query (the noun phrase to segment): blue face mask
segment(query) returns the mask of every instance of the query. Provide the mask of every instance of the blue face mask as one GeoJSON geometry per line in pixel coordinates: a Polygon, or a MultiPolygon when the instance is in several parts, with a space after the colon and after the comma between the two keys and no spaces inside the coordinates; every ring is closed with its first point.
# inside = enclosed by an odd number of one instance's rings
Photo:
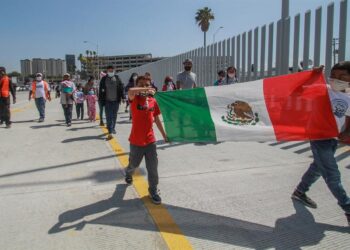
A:
{"type": "Polygon", "coordinates": [[[88,93],[88,95],[94,95],[94,91],[90,90],[88,93]]]}

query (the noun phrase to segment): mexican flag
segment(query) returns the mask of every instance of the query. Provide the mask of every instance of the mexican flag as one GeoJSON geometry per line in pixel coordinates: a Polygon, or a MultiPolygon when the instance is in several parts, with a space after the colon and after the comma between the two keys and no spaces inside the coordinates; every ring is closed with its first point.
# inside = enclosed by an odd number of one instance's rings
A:
{"type": "Polygon", "coordinates": [[[157,93],[155,97],[161,110],[167,134],[170,141],[185,142],[243,141],[296,141],[332,138],[338,136],[338,129],[331,105],[325,80],[322,72],[307,71],[303,72],[236,84],[157,93]]]}

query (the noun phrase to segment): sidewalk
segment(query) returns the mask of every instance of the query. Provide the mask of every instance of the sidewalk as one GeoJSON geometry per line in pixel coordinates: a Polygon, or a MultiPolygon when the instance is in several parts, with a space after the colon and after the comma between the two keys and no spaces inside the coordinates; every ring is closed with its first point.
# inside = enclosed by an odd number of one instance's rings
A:
{"type": "MultiPolygon", "coordinates": [[[[22,110],[13,114],[14,127],[9,130],[0,128],[1,141],[6,143],[0,146],[0,194],[1,198],[0,209],[0,249],[168,249],[167,244],[134,188],[125,186],[120,163],[97,123],[74,121],[72,127],[68,128],[63,124],[63,113],[56,99],[47,105],[47,118],[44,124],[33,121],[38,116],[35,106],[20,101],[26,97],[23,93],[14,107],[22,110]]],[[[346,227],[346,218],[322,180],[313,185],[310,195],[320,205],[317,210],[309,209],[291,201],[290,195],[311,160],[308,144],[302,142],[272,143],[246,142],[242,143],[232,142],[212,144],[163,144],[160,140],[158,153],[161,196],[165,207],[194,249],[347,249],[350,244],[350,228],[346,227]]],[[[128,114],[120,112],[117,127],[117,140],[127,156],[130,125],[128,114]]],[[[349,146],[340,146],[337,156],[345,187],[350,193],[350,173],[349,146]]],[[[142,162],[140,173],[147,173],[142,162]]]]}

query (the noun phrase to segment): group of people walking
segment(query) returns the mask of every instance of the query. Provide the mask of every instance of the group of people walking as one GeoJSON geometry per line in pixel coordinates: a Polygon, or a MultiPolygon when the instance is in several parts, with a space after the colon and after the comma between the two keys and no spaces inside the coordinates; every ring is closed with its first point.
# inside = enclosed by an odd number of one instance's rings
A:
{"type": "MultiPolygon", "coordinates": [[[[115,126],[120,103],[125,101],[124,87],[118,76],[115,74],[113,66],[109,66],[107,69],[107,73],[101,80],[98,87],[95,84],[95,79],[91,76],[85,85],[80,84],[76,85],[71,79],[71,77],[69,73],[64,74],[63,79],[59,86],[60,92],[59,96],[65,119],[65,123],[69,128],[72,124],[73,114],[73,107],[75,103],[77,119],[84,120],[84,103],[86,103],[88,118],[90,122],[96,122],[96,103],[98,102],[100,110],[100,125],[104,127],[103,116],[104,110],[106,115],[107,126],[109,133],[108,139],[111,139],[111,135],[116,133],[115,126]]],[[[45,118],[45,109],[46,101],[51,101],[50,86],[43,78],[43,73],[37,73],[35,79],[32,83],[31,83],[28,100],[34,99],[39,114],[39,118],[38,122],[44,122],[45,118]]]]}
{"type": "MultiPolygon", "coordinates": [[[[306,195],[312,185],[322,176],[332,194],[337,200],[339,205],[345,213],[347,221],[350,227],[350,198],[347,194],[341,182],[341,177],[335,157],[338,141],[335,137],[322,140],[315,140],[310,142],[312,153],[314,159],[293,192],[291,198],[301,202],[305,205],[313,208],[317,208],[316,202],[306,195]]],[[[350,87],[350,61],[337,63],[333,66],[329,80],[330,86],[328,92],[337,124],[340,129],[339,139],[342,141],[350,141],[350,96],[342,93],[349,93],[350,87]],[[340,103],[342,103],[341,109],[337,106],[340,103]]],[[[130,161],[126,173],[125,181],[129,184],[132,183],[132,174],[134,170],[140,163],[142,159],[143,154],[146,158],[146,166],[148,173],[149,188],[150,194],[155,194],[152,199],[156,204],[160,204],[161,200],[157,192],[155,193],[155,188],[158,184],[158,180],[156,147],[151,143],[143,142],[138,145],[137,137],[130,137],[130,161]]],[[[178,74],[176,80],[176,86],[171,77],[167,76],[162,87],[162,91],[169,91],[194,88],[196,87],[196,74],[192,72],[192,61],[188,58],[184,63],[184,71],[178,74]]],[[[229,67],[226,72],[222,70],[218,72],[218,79],[214,84],[214,86],[233,84],[238,82],[235,67],[229,67]]],[[[160,123],[157,118],[160,113],[155,101],[152,100],[151,105],[155,107],[154,116],[154,120],[163,136],[165,141],[167,141],[166,135],[160,123]]],[[[137,87],[151,87],[151,82],[143,79],[138,86],[138,78],[133,74],[130,79],[129,84],[136,80],[137,87]]],[[[134,100],[136,91],[132,88],[128,91],[129,101],[134,100]]],[[[142,121],[133,119],[132,135],[136,135],[137,131],[133,130],[142,121]]],[[[313,69],[316,71],[322,71],[323,67],[313,69]]],[[[131,112],[139,112],[134,107],[131,112]]],[[[147,91],[155,91],[154,89],[147,91]]]]}
{"type": "MultiPolygon", "coordinates": [[[[120,104],[126,102],[126,112],[130,112],[130,117],[132,124],[129,140],[130,144],[129,164],[125,172],[125,182],[132,185],[134,172],[145,156],[148,175],[149,191],[151,199],[155,204],[160,204],[161,200],[157,187],[159,182],[158,171],[158,158],[156,150],[156,140],[153,129],[153,124],[156,124],[165,142],[169,141],[159,118],[160,112],[156,99],[153,97],[157,89],[149,73],[142,75],[132,74],[128,83],[125,87],[114,70],[113,66],[109,66],[105,75],[100,81],[98,89],[94,84],[94,78],[91,77],[85,86],[80,85],[76,87],[69,74],[65,74],[60,86],[61,92],[60,100],[64,113],[66,125],[71,127],[73,103],[76,103],[77,119],[84,119],[84,101],[87,100],[87,107],[90,121],[94,122],[96,118],[96,102],[98,102],[100,110],[100,125],[104,126],[103,114],[105,110],[108,133],[107,139],[111,140],[116,132],[116,121],[120,104]]],[[[338,142],[336,138],[323,139],[310,142],[314,160],[292,194],[292,198],[312,208],[317,208],[317,203],[306,195],[312,184],[322,176],[340,206],[345,212],[347,220],[350,226],[350,199],[342,185],[339,171],[335,156],[336,149],[338,142]]],[[[349,92],[350,86],[350,61],[337,63],[333,66],[329,80],[329,96],[338,127],[342,130],[338,138],[342,141],[346,140],[350,141],[350,96],[343,94],[349,92]],[[341,109],[338,104],[342,104],[341,109]]],[[[175,84],[172,77],[166,76],[161,91],[170,91],[194,88],[197,86],[196,79],[196,74],[192,72],[192,61],[188,59],[183,62],[184,70],[177,75],[175,84]]],[[[10,116],[10,93],[12,94],[14,104],[17,98],[4,68],[0,68],[0,113],[1,123],[5,122],[7,127],[11,127],[10,116]]],[[[43,75],[39,72],[32,84],[28,100],[34,99],[39,113],[39,122],[43,122],[45,118],[45,102],[51,100],[50,93],[50,87],[43,79],[43,75]]],[[[238,83],[235,67],[230,67],[225,71],[218,71],[218,79],[213,85],[217,86],[238,83]]],[[[323,70],[319,68],[314,70],[323,70]]]]}

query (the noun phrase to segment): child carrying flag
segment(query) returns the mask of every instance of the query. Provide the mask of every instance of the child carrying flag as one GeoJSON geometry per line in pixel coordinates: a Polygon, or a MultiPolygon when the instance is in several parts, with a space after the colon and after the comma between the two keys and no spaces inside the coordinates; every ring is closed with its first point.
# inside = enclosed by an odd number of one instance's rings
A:
{"type": "Polygon", "coordinates": [[[151,200],[155,204],[160,204],[161,202],[157,187],[159,179],[158,174],[158,160],[156,146],[156,140],[153,129],[153,123],[155,122],[165,141],[168,141],[162,124],[159,117],[160,113],[160,110],[155,98],[153,98],[155,91],[151,86],[151,79],[145,76],[139,76],[136,81],[136,88],[129,88],[128,95],[130,103],[130,108],[132,112],[132,124],[131,133],[129,138],[130,144],[129,166],[126,169],[126,175],[125,180],[127,184],[132,184],[133,180],[132,175],[137,167],[139,166],[143,158],[145,157],[146,167],[148,175],[149,192],[151,200]]]}

